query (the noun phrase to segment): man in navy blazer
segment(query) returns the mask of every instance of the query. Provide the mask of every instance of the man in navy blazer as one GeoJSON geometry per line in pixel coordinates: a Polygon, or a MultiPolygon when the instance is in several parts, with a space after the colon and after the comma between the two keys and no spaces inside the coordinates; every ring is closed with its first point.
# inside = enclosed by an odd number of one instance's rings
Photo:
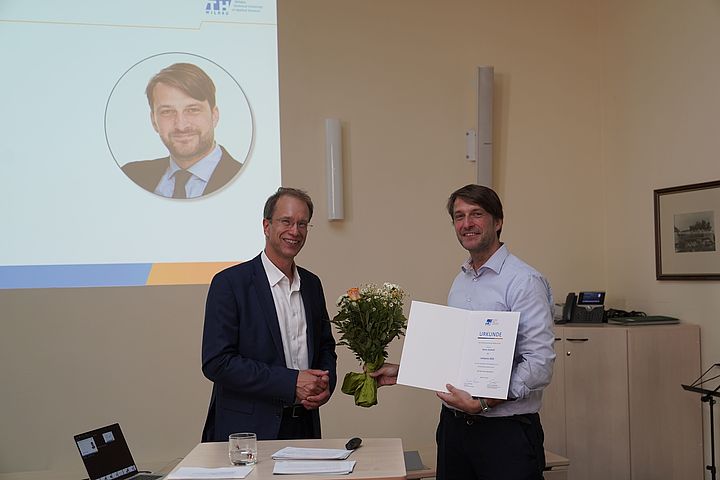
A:
{"type": "Polygon", "coordinates": [[[307,270],[296,266],[294,259],[305,243],[313,208],[311,198],[304,191],[281,187],[265,204],[263,226],[266,243],[263,252],[252,260],[226,269],[215,276],[208,291],[202,346],[202,372],[214,385],[202,437],[202,442],[227,441],[229,433],[254,431],[259,439],[320,438],[321,434],[318,408],[329,400],[336,383],[336,359],[335,346],[320,278],[307,270]]]}

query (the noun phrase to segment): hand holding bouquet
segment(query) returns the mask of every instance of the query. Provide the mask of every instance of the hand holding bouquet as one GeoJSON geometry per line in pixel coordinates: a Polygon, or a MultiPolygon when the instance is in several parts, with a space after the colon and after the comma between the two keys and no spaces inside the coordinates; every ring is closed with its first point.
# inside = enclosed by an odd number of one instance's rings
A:
{"type": "Polygon", "coordinates": [[[343,393],[354,395],[356,405],[367,407],[377,404],[377,381],[367,374],[378,369],[387,357],[386,347],[394,339],[404,335],[408,320],[403,314],[403,300],[406,293],[396,284],[385,283],[380,287],[370,283],[360,288],[351,288],[337,300],[339,311],[331,322],[336,326],[341,336],[338,345],[345,345],[353,351],[357,359],[364,364],[364,373],[348,373],[345,377],[341,389],[343,393]]]}

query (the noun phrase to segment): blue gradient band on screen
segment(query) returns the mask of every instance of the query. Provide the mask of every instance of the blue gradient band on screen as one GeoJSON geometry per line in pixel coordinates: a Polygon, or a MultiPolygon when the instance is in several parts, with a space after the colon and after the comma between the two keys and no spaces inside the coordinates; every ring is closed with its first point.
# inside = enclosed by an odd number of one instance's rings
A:
{"type": "Polygon", "coordinates": [[[115,286],[145,286],[153,264],[98,264],[58,265],[8,266],[0,266],[0,289],[52,288],[94,287],[115,286]]]}
{"type": "Polygon", "coordinates": [[[51,265],[19,266],[0,266],[0,289],[61,288],[162,285],[209,284],[215,273],[240,262],[187,262],[171,263],[101,264],[51,265]]]}

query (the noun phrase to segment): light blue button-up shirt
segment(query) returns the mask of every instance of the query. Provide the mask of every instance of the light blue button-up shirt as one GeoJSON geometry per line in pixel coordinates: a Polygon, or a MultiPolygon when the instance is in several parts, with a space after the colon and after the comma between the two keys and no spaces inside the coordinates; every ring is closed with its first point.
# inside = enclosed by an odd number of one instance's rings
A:
{"type": "Polygon", "coordinates": [[[521,312],[509,387],[508,396],[517,400],[502,403],[487,412],[485,416],[505,416],[538,412],[541,406],[542,390],[551,382],[554,359],[553,300],[548,282],[539,272],[509,252],[504,244],[476,271],[469,260],[463,264],[451,287],[448,298],[448,306],[470,310],[505,311],[521,312]]]}
{"type": "MultiPolygon", "coordinates": [[[[194,198],[201,197],[210,179],[222,156],[222,151],[217,143],[213,150],[206,156],[186,170],[192,174],[185,187],[186,191],[186,198],[194,198]]],[[[173,197],[175,182],[175,174],[180,168],[171,157],[168,168],[160,180],[154,192],[155,194],[167,197],[173,197]]]]}

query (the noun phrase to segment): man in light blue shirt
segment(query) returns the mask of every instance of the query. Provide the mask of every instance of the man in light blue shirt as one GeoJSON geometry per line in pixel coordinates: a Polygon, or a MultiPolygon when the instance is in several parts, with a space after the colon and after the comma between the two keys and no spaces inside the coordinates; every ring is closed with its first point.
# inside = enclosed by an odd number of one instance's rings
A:
{"type": "MultiPolygon", "coordinates": [[[[474,479],[503,480],[541,480],[545,463],[543,442],[544,437],[539,417],[543,389],[550,383],[555,356],[552,323],[553,302],[549,284],[539,272],[509,252],[500,239],[504,217],[500,199],[491,188],[471,184],[456,190],[449,198],[447,206],[459,242],[470,254],[453,283],[448,298],[448,306],[472,310],[508,311],[521,312],[507,400],[472,397],[465,391],[448,384],[448,392],[436,393],[443,403],[437,434],[438,449],[437,480],[470,480],[474,479]]],[[[398,365],[387,364],[372,374],[381,386],[395,383],[398,365]]]]}

